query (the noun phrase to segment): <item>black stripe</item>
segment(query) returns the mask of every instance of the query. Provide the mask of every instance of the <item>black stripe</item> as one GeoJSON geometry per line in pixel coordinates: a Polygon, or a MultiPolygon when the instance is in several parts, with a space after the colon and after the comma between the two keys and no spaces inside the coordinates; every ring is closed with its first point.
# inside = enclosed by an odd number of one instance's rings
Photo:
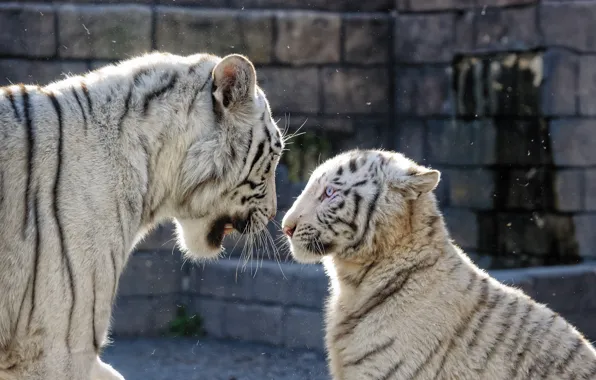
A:
{"type": "Polygon", "coordinates": [[[40,242],[41,238],[40,234],[39,211],[40,207],[39,196],[39,190],[37,187],[36,191],[33,212],[35,227],[35,253],[33,265],[32,282],[32,291],[31,300],[32,304],[28,319],[27,327],[28,331],[31,331],[31,323],[37,301],[36,298],[37,282],[37,278],[40,272],[39,266],[40,250],[41,245],[40,242]]]}
{"type": "Polygon", "coordinates": [[[63,129],[62,108],[53,93],[47,93],[56,112],[58,124],[58,137],[57,158],[55,180],[53,190],[53,210],[58,232],[61,250],[70,285],[72,300],[68,323],[68,335],[66,338],[67,347],[70,347],[70,337],[72,320],[76,301],[76,297],[73,270],[65,240],[61,219],[59,203],[60,199],[60,186],[62,170],[63,154],[63,129]]]}
{"type": "Polygon", "coordinates": [[[4,173],[0,168],[0,207],[3,205],[5,196],[4,195],[4,173]]]}
{"type": "Polygon", "coordinates": [[[79,107],[80,108],[84,123],[83,125],[84,131],[87,131],[88,127],[87,122],[88,124],[86,114],[83,107],[79,97],[77,93],[75,87],[71,88],[72,93],[79,107]]]}
{"type": "Polygon", "coordinates": [[[337,171],[337,175],[340,176],[343,174],[343,168],[341,165],[337,171]]]}
{"type": "MultiPolygon", "coordinates": [[[[26,300],[31,284],[30,278],[27,282],[27,285],[21,301],[17,318],[14,324],[13,333],[14,334],[15,334],[18,327],[18,323],[20,320],[24,320],[22,317],[23,309],[25,302],[25,298],[26,300]]],[[[28,318],[28,323],[30,326],[31,315],[31,313],[28,318]]],[[[30,310],[30,314],[33,310],[33,308],[30,310]]],[[[30,332],[30,328],[28,328],[29,333],[30,332]]],[[[32,302],[32,307],[33,307],[33,303],[32,302]]]]}
{"type": "Polygon", "coordinates": [[[357,169],[357,165],[356,158],[351,158],[349,162],[349,168],[350,172],[355,173],[357,169]]]}
{"type": "Polygon", "coordinates": [[[526,309],[520,321],[520,323],[517,329],[517,333],[511,345],[507,355],[504,356],[508,362],[513,362],[513,356],[520,343],[523,336],[523,332],[527,331],[526,323],[528,322],[528,319],[533,310],[534,304],[530,302],[526,304],[526,309]]]}
{"type": "Polygon", "coordinates": [[[92,278],[91,277],[92,283],[92,291],[93,289],[92,298],[92,323],[93,343],[94,349],[96,353],[99,352],[99,343],[97,338],[96,319],[96,305],[97,301],[96,294],[96,268],[94,267],[92,278]]]}
{"type": "Polygon", "coordinates": [[[133,85],[130,85],[128,92],[125,99],[124,105],[124,109],[120,117],[118,124],[118,129],[120,135],[122,132],[123,126],[123,122],[128,113],[130,108],[133,90],[133,85]]]}
{"type": "Polygon", "coordinates": [[[351,366],[355,366],[361,364],[365,360],[387,349],[393,345],[396,339],[392,339],[362,354],[357,358],[352,359],[347,361],[343,363],[344,367],[351,366]]]}
{"type": "Polygon", "coordinates": [[[497,351],[497,349],[503,342],[505,334],[511,329],[513,324],[512,319],[516,314],[519,299],[515,298],[513,302],[509,304],[506,310],[506,314],[503,316],[499,331],[485,356],[483,356],[481,366],[476,372],[483,373],[487,368],[488,364],[491,360],[497,351]]]}
{"type": "Polygon", "coordinates": [[[253,170],[255,165],[262,156],[263,155],[265,142],[263,141],[259,143],[256,154],[255,155],[250,166],[250,168],[247,174],[247,178],[253,170]]]}
{"type": "Polygon", "coordinates": [[[208,75],[205,81],[198,90],[194,93],[188,108],[187,114],[190,115],[191,112],[195,103],[198,94],[202,92],[204,88],[210,80],[211,78],[212,77],[208,75]]]}
{"type": "Polygon", "coordinates": [[[364,228],[359,240],[350,247],[354,249],[359,248],[364,241],[367,235],[370,228],[371,221],[372,215],[376,207],[380,193],[379,189],[377,189],[374,195],[372,200],[369,205],[367,212],[367,218],[365,223],[364,228]]]}
{"type": "MultiPolygon", "coordinates": [[[[86,99],[88,108],[89,110],[90,119],[92,120],[94,119],[93,104],[89,91],[85,83],[86,82],[81,82],[81,88],[86,99]]],[[[87,132],[87,130],[84,131],[87,132]]]]}
{"type": "Polygon", "coordinates": [[[389,379],[395,374],[402,364],[402,360],[401,360],[399,361],[398,361],[391,366],[384,375],[379,378],[379,380],[387,380],[389,379]]]}
{"type": "MultiPolygon", "coordinates": [[[[583,342],[581,338],[576,337],[576,341],[571,350],[567,354],[562,361],[558,364],[556,368],[558,374],[562,374],[565,369],[573,362],[580,350],[583,346],[583,342]]],[[[548,374],[548,372],[546,371],[543,373],[548,374]]],[[[545,376],[542,377],[545,378],[545,376]]]]}
{"type": "Polygon", "coordinates": [[[167,92],[173,89],[177,82],[178,78],[178,73],[174,72],[170,76],[169,82],[158,89],[156,89],[147,94],[146,94],[145,98],[143,102],[143,112],[146,117],[149,107],[150,102],[159,97],[163,95],[167,92]]]}
{"type": "Polygon", "coordinates": [[[31,106],[29,100],[29,95],[25,86],[21,84],[20,87],[22,93],[25,122],[25,130],[27,137],[27,162],[25,203],[24,220],[22,231],[22,236],[23,240],[26,239],[26,230],[29,223],[30,202],[31,192],[31,178],[33,171],[34,141],[32,121],[31,118],[31,106]]]}
{"type": "MultiPolygon", "coordinates": [[[[542,327],[540,319],[529,333],[527,338],[523,345],[521,350],[517,353],[517,357],[511,369],[513,371],[511,378],[516,378],[521,364],[527,355],[529,350],[528,349],[533,340],[534,336],[537,332],[540,327],[542,327]]],[[[553,313],[549,321],[545,327],[544,325],[543,333],[548,333],[557,318],[557,314],[553,313]]]]}
{"type": "Polygon", "coordinates": [[[472,339],[469,341],[467,349],[470,350],[474,350],[475,346],[478,344],[478,340],[480,336],[480,333],[484,331],[484,328],[490,317],[492,317],[493,313],[495,309],[499,304],[503,297],[503,293],[496,293],[491,300],[487,305],[487,307],[479,318],[478,323],[476,327],[472,333],[472,339]]]}
{"type": "Polygon", "coordinates": [[[113,278],[114,276],[113,282],[112,299],[112,303],[114,302],[115,296],[116,298],[117,287],[119,276],[117,268],[115,253],[113,249],[110,252],[113,270],[113,278]]]}
{"type": "Polygon", "coordinates": [[[14,116],[17,122],[22,122],[21,119],[18,109],[16,105],[14,95],[11,89],[9,88],[4,88],[4,90],[13,110],[14,116]]]}
{"type": "Polygon", "coordinates": [[[364,180],[357,182],[353,184],[353,187],[357,187],[367,184],[368,181],[367,180],[364,180]]]}
{"type": "Polygon", "coordinates": [[[120,202],[116,201],[118,222],[120,226],[122,243],[123,247],[122,248],[125,253],[127,251],[126,242],[127,241],[126,236],[124,222],[122,215],[122,211],[120,202]]]}

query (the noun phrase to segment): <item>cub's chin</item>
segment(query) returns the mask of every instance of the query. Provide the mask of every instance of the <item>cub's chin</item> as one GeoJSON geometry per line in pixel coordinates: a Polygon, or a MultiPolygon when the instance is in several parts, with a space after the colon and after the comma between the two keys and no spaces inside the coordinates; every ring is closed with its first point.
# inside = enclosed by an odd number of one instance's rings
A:
{"type": "Polygon", "coordinates": [[[311,251],[302,247],[298,244],[296,244],[290,241],[290,249],[293,257],[295,261],[299,263],[308,264],[312,264],[319,263],[323,258],[325,256],[311,251]]]}
{"type": "Polygon", "coordinates": [[[205,218],[197,219],[180,219],[176,220],[176,228],[178,239],[178,245],[188,258],[192,260],[202,260],[215,259],[219,257],[223,249],[222,245],[225,237],[235,231],[233,226],[229,217],[219,217],[214,219],[205,218]]]}

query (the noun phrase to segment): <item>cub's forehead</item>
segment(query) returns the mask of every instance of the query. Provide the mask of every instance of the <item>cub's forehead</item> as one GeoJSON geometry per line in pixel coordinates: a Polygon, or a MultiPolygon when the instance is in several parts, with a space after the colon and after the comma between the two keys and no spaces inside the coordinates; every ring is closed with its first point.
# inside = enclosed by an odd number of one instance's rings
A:
{"type": "Polygon", "coordinates": [[[407,175],[417,164],[400,153],[387,151],[375,150],[355,150],[339,154],[339,155],[329,159],[315,169],[311,177],[312,182],[315,183],[326,178],[356,178],[366,174],[370,175],[375,173],[374,168],[377,167],[386,172],[390,171],[399,175],[407,175]]]}

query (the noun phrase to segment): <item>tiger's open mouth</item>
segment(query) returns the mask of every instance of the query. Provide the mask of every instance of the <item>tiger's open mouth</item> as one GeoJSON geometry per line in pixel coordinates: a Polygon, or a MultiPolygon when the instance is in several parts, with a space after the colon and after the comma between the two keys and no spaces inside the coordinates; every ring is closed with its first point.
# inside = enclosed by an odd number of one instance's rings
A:
{"type": "Polygon", "coordinates": [[[239,232],[242,233],[247,231],[250,223],[250,215],[246,218],[238,217],[222,216],[214,220],[211,225],[207,236],[207,240],[210,246],[217,248],[221,246],[225,237],[235,232],[239,232]]]}

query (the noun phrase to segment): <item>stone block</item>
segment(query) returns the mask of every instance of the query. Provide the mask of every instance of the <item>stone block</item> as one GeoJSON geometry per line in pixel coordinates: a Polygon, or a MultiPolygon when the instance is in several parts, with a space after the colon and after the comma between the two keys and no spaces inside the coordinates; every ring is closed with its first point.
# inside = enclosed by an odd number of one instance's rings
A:
{"type": "Polygon", "coordinates": [[[396,121],[397,123],[397,130],[395,134],[395,143],[396,149],[407,157],[417,162],[421,163],[425,161],[426,157],[424,149],[426,141],[426,126],[424,121],[419,119],[400,119],[396,121]]]}
{"type": "Polygon", "coordinates": [[[152,12],[149,6],[136,5],[92,6],[63,5],[58,8],[59,56],[66,58],[81,58],[118,59],[127,58],[151,51],[152,46],[151,35],[152,12]]]}
{"type": "Polygon", "coordinates": [[[290,112],[317,113],[320,109],[320,90],[319,71],[315,68],[287,68],[266,67],[256,69],[259,80],[259,84],[265,92],[272,108],[276,114],[284,114],[290,112]]]}
{"type": "MultiPolygon", "coordinates": [[[[543,114],[550,116],[573,115],[577,114],[577,101],[579,92],[580,104],[584,96],[588,96],[593,91],[596,96],[596,90],[592,90],[590,86],[596,86],[596,77],[592,77],[594,73],[591,72],[592,68],[587,66],[590,62],[589,57],[583,57],[578,61],[578,57],[571,53],[557,49],[550,49],[543,55],[544,80],[542,85],[541,98],[541,109],[543,114]],[[578,64],[580,78],[579,85],[579,89],[577,88],[578,80],[578,64]]],[[[587,112],[587,108],[585,110],[581,112],[587,112]]]]}
{"type": "Polygon", "coordinates": [[[553,46],[569,48],[587,52],[596,50],[596,24],[593,22],[596,17],[596,3],[590,1],[580,2],[573,2],[566,1],[562,2],[545,2],[540,5],[539,20],[544,39],[543,43],[548,47],[553,46]]]}
{"type": "Polygon", "coordinates": [[[443,171],[447,173],[446,184],[448,186],[449,202],[450,206],[469,208],[482,210],[493,208],[495,187],[494,174],[492,171],[484,169],[450,169],[443,171]]]}
{"type": "Polygon", "coordinates": [[[455,40],[455,16],[451,13],[432,13],[430,14],[399,14],[396,16],[395,31],[395,53],[397,61],[405,63],[438,62],[451,62],[455,40]]]}
{"type": "Polygon", "coordinates": [[[190,279],[190,292],[218,299],[239,300],[252,300],[252,279],[251,270],[253,273],[255,268],[251,268],[251,262],[244,268],[244,262],[238,258],[236,259],[222,259],[218,261],[200,266],[195,265],[191,270],[190,279]]]}
{"type": "MultiPolygon", "coordinates": [[[[229,0],[157,0],[158,4],[169,5],[174,6],[187,5],[195,7],[209,7],[216,8],[227,7],[229,4],[229,0]]],[[[144,0],[149,2],[153,2],[153,0],[144,0]]],[[[120,0],[113,0],[118,1],[120,0]]]]}
{"type": "Polygon", "coordinates": [[[482,3],[483,6],[492,7],[499,7],[518,6],[522,5],[535,4],[539,2],[539,0],[483,0],[482,3]]]}
{"type": "Polygon", "coordinates": [[[477,49],[509,51],[512,50],[528,50],[539,46],[540,42],[540,38],[537,26],[536,17],[537,13],[535,7],[530,7],[506,9],[481,7],[477,9],[476,18],[476,39],[475,46],[477,49]]]}
{"type": "MultiPolygon", "coordinates": [[[[498,225],[499,253],[519,255],[525,253],[536,256],[553,257],[560,262],[567,260],[577,260],[577,246],[574,238],[572,221],[570,216],[532,213],[534,214],[498,214],[498,225]]],[[[548,257],[542,260],[542,265],[547,264],[548,257]]]]}
{"type": "Polygon", "coordinates": [[[588,169],[585,173],[583,194],[585,198],[584,202],[584,206],[587,211],[596,211],[596,169],[588,169]]]}
{"type": "Polygon", "coordinates": [[[389,18],[383,14],[347,14],[343,19],[344,36],[343,40],[344,61],[351,63],[355,63],[370,64],[387,62],[390,42],[389,18]]]}
{"type": "Polygon", "coordinates": [[[118,292],[120,296],[143,295],[152,295],[171,294],[178,293],[181,289],[181,283],[182,275],[181,271],[182,261],[180,253],[169,251],[137,252],[132,254],[127,263],[125,269],[120,278],[118,292]]]}
{"type": "Polygon", "coordinates": [[[550,121],[550,134],[552,149],[553,160],[556,166],[587,166],[596,165],[596,120],[592,119],[558,119],[550,121]]]}
{"type": "Polygon", "coordinates": [[[328,280],[326,276],[322,265],[311,265],[307,266],[295,264],[284,266],[284,273],[290,282],[290,290],[287,303],[292,306],[307,308],[318,310],[322,309],[324,300],[328,294],[328,280]]]}
{"type": "Polygon", "coordinates": [[[97,70],[109,65],[115,63],[114,61],[104,60],[95,60],[90,63],[90,70],[97,70]]]}
{"type": "Polygon", "coordinates": [[[176,246],[176,241],[175,228],[172,223],[168,223],[159,226],[145,236],[145,238],[136,245],[135,249],[139,251],[144,250],[162,250],[173,251],[176,246]]]}
{"type": "Polygon", "coordinates": [[[247,56],[255,63],[266,63],[271,62],[273,34],[273,15],[269,12],[240,12],[233,10],[211,9],[207,10],[166,7],[158,7],[156,18],[156,44],[158,49],[163,49],[176,54],[188,55],[203,52],[207,52],[221,56],[233,53],[239,53],[247,56]]]}
{"type": "Polygon", "coordinates": [[[468,122],[453,119],[451,120],[435,120],[427,122],[428,126],[426,141],[428,148],[427,157],[429,163],[434,164],[463,165],[491,165],[496,163],[497,149],[497,141],[496,137],[497,133],[494,123],[491,119],[486,119],[476,120],[468,122]]]}
{"type": "Polygon", "coordinates": [[[499,251],[498,245],[497,217],[493,212],[477,212],[478,228],[479,233],[478,238],[478,252],[485,252],[494,253],[499,251]]]}
{"type": "Polygon", "coordinates": [[[51,5],[25,5],[14,3],[0,4],[0,54],[3,56],[49,57],[55,55],[56,49],[55,10],[51,5]]]}
{"type": "Polygon", "coordinates": [[[175,296],[169,295],[158,297],[118,297],[114,306],[112,316],[113,323],[111,329],[112,334],[116,336],[156,336],[162,334],[168,330],[170,322],[174,320],[176,316],[176,307],[177,301],[175,296]]]}
{"type": "Polygon", "coordinates": [[[464,249],[476,249],[478,246],[478,220],[475,212],[463,209],[451,208],[445,208],[443,212],[446,224],[451,236],[455,243],[464,249]]]}
{"type": "Polygon", "coordinates": [[[328,114],[379,113],[386,112],[388,108],[387,102],[389,91],[386,73],[378,69],[367,69],[349,68],[341,69],[327,68],[322,70],[323,111],[328,114]]]}
{"type": "Polygon", "coordinates": [[[290,287],[291,285],[290,279],[286,277],[281,266],[277,262],[271,261],[263,261],[257,272],[252,279],[253,299],[264,303],[283,304],[287,303],[289,299],[289,293],[292,291],[290,287]]]}
{"type": "Polygon", "coordinates": [[[548,126],[544,120],[538,119],[515,120],[505,119],[496,121],[497,137],[497,161],[501,164],[530,166],[531,165],[541,165],[550,164],[552,159],[549,150],[548,141],[550,140],[548,126]]]}
{"type": "MultiPolygon", "coordinates": [[[[393,0],[372,0],[365,2],[355,2],[351,0],[310,0],[307,2],[300,0],[231,0],[231,7],[247,9],[255,8],[280,9],[297,9],[320,10],[340,11],[340,10],[364,12],[377,11],[387,11],[393,9],[393,0]]],[[[184,0],[187,1],[194,1],[201,2],[204,0],[184,0]]]]}
{"type": "Polygon", "coordinates": [[[475,7],[476,3],[476,0],[396,0],[396,7],[398,11],[405,12],[433,11],[446,10],[451,10],[455,9],[458,10],[475,7]]]}
{"type": "Polygon", "coordinates": [[[575,237],[577,241],[580,256],[586,259],[592,260],[596,259],[596,233],[593,232],[596,231],[596,214],[592,213],[585,214],[577,214],[573,216],[573,221],[575,229],[575,237]]]}
{"type": "Polygon", "coordinates": [[[395,90],[396,108],[398,115],[410,115],[430,117],[435,116],[452,116],[454,111],[453,95],[451,90],[452,72],[451,67],[402,67],[397,67],[396,74],[396,86],[395,90]]]}
{"type": "Polygon", "coordinates": [[[236,50],[242,52],[241,54],[248,56],[251,61],[255,63],[270,63],[273,56],[273,22],[274,24],[273,14],[268,12],[242,12],[239,20],[240,28],[240,32],[243,38],[240,45],[236,50]]]}
{"type": "Polygon", "coordinates": [[[225,301],[201,298],[199,297],[192,297],[193,300],[192,305],[192,312],[198,314],[203,322],[202,327],[207,335],[214,338],[222,338],[225,336],[224,329],[224,320],[226,305],[225,301]]]}
{"type": "Polygon", "coordinates": [[[533,276],[535,298],[539,302],[544,303],[556,311],[561,313],[568,312],[582,312],[590,310],[596,312],[596,267],[591,271],[576,272],[570,271],[556,274],[547,272],[542,274],[533,276]]]}
{"type": "Polygon", "coordinates": [[[505,172],[501,171],[501,181],[507,177],[507,196],[505,205],[508,209],[517,210],[521,209],[530,210],[543,210],[547,209],[554,203],[553,198],[553,192],[551,187],[553,182],[552,177],[552,172],[544,168],[533,168],[527,169],[516,169],[505,172]]]}
{"type": "Polygon", "coordinates": [[[235,339],[279,345],[283,343],[283,311],[282,307],[278,306],[246,305],[238,303],[227,302],[224,313],[224,325],[225,337],[235,339]]]}
{"type": "Polygon", "coordinates": [[[340,62],[340,43],[341,17],[336,14],[305,11],[281,12],[276,14],[277,32],[277,37],[274,49],[276,59],[281,62],[293,64],[324,63],[340,62]]]}
{"type": "Polygon", "coordinates": [[[0,77],[0,86],[8,85],[12,83],[16,84],[20,83],[46,85],[52,82],[64,79],[68,76],[79,74],[88,71],[87,64],[83,62],[45,61],[32,61],[20,59],[2,59],[0,62],[0,71],[2,74],[0,77]]]}
{"type": "Polygon", "coordinates": [[[596,341],[596,325],[594,322],[596,319],[596,311],[591,310],[582,313],[570,312],[564,313],[563,315],[568,321],[571,324],[589,341],[592,342],[596,341]]]}
{"type": "MultiPolygon", "coordinates": [[[[558,170],[554,173],[555,179],[554,186],[555,206],[558,211],[580,211],[584,209],[584,194],[589,194],[589,191],[584,192],[584,184],[587,184],[588,173],[582,170],[569,169],[571,170],[558,170]]],[[[594,186],[594,190],[596,193],[596,183],[594,186]]]]}
{"type": "Polygon", "coordinates": [[[594,101],[596,98],[596,56],[583,56],[579,58],[579,78],[578,85],[579,89],[577,90],[579,101],[579,112],[581,115],[592,116],[596,116],[596,105],[594,101]]]}
{"type": "Polygon", "coordinates": [[[284,322],[284,345],[291,348],[297,348],[321,351],[325,350],[324,337],[324,316],[322,311],[314,311],[297,308],[291,308],[287,310],[284,322]]]}

